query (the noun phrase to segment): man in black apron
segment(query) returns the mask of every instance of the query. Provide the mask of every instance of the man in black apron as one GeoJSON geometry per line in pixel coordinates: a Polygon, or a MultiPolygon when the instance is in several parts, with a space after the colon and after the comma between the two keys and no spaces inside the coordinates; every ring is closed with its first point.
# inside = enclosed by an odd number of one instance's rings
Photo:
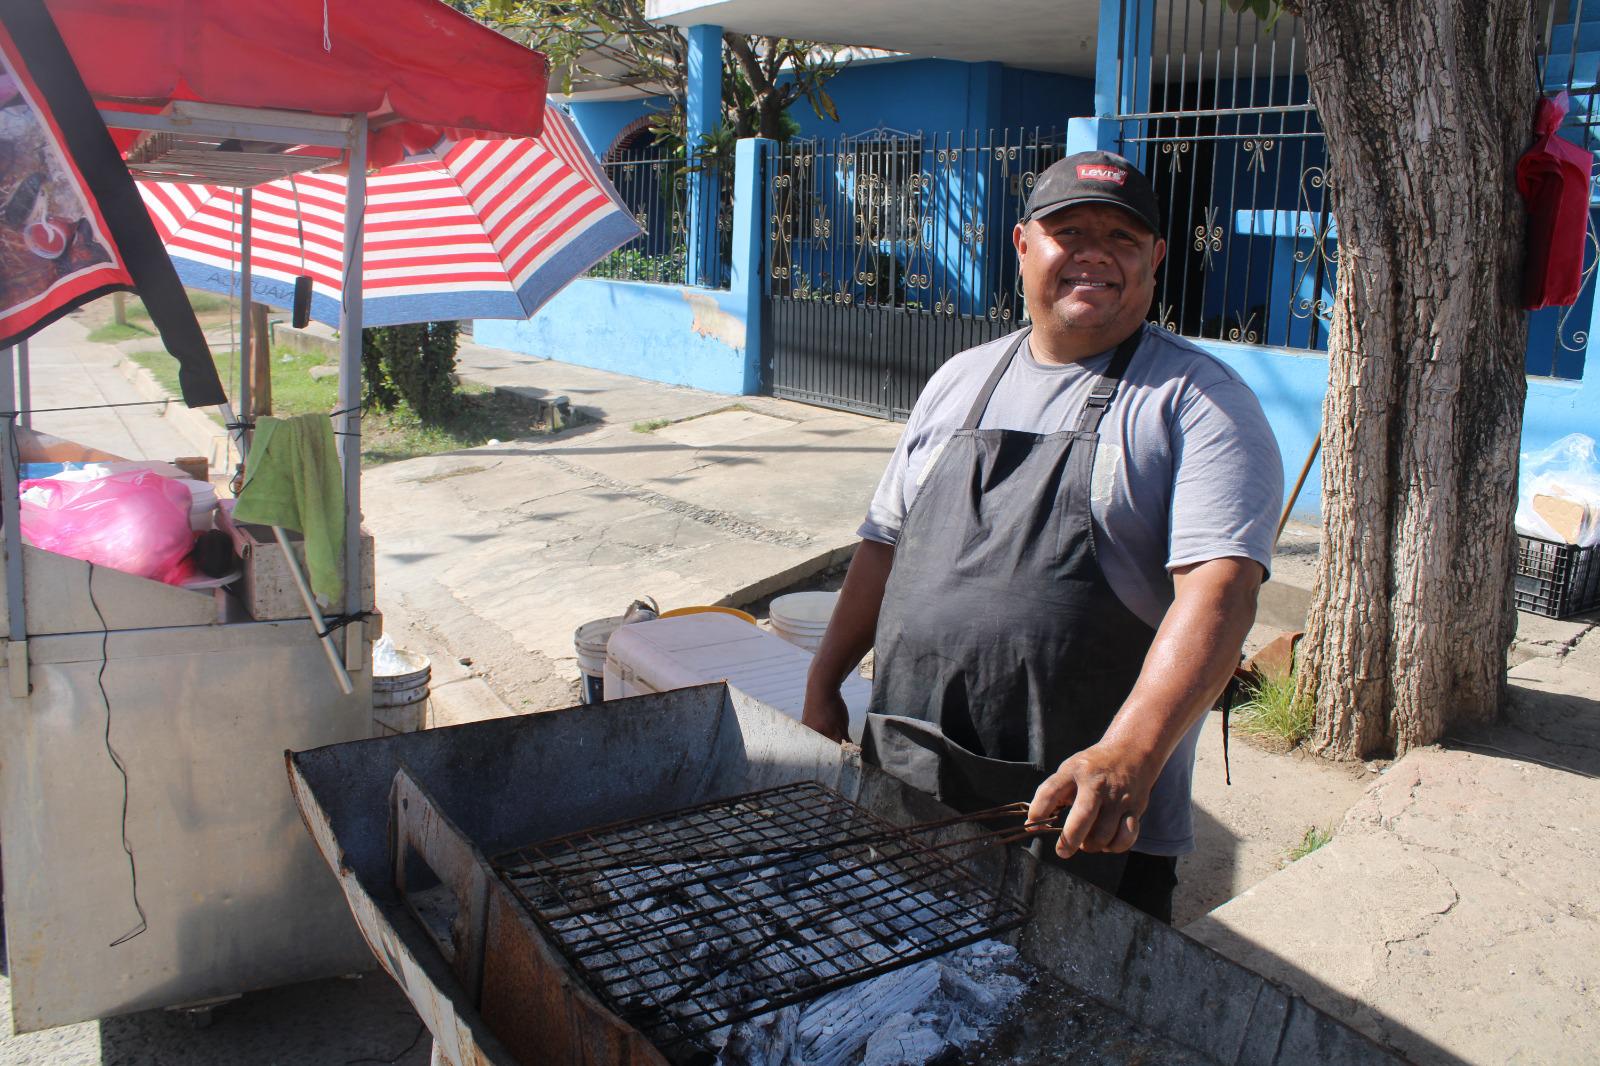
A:
{"type": "MultiPolygon", "coordinates": [[[[1176,465],[1190,458],[1164,452],[1233,447],[1224,437],[1232,414],[1182,422],[1209,389],[1232,396],[1243,386],[1196,349],[1181,354],[1198,368],[1187,382],[1135,364],[1158,344],[1184,344],[1145,325],[1164,248],[1155,194],[1142,174],[1120,156],[1099,152],[1071,156],[1040,174],[1014,236],[1032,326],[995,345],[957,356],[923,392],[896,460],[921,463],[893,544],[866,537],[854,557],[834,616],[812,668],[803,721],[842,741],[846,719],[838,685],[871,646],[876,648],[874,691],[862,745],[869,760],[962,811],[1031,799],[1030,818],[1067,813],[1053,852],[1078,874],[1169,922],[1176,857],[1133,852],[1152,789],[1167,760],[1221,691],[1236,664],[1271,548],[1234,549],[1224,538],[1220,556],[1157,569],[1171,605],[1151,620],[1132,611],[1106,576],[1091,506],[1101,468],[1117,475],[1114,451],[1176,465]],[[1071,375],[1072,405],[1027,428],[998,428],[991,402],[1004,381],[1013,394],[1054,372],[1071,375]],[[1102,422],[1136,400],[1139,421],[1113,423],[1128,437],[1118,450],[1101,445],[1102,422]]],[[[1248,509],[1263,511],[1270,526],[1277,499],[1266,491],[1248,509]]],[[[1251,395],[1241,422],[1265,430],[1251,395]]],[[[1262,468],[1282,483],[1274,445],[1262,468]]]]}

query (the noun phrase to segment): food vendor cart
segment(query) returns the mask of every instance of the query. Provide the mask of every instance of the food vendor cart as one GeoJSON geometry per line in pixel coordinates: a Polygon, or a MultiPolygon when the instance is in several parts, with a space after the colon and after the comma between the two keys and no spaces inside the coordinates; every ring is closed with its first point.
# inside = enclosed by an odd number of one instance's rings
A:
{"type": "MultiPolygon", "coordinates": [[[[374,964],[335,882],[304,831],[283,781],[283,751],[366,737],[372,731],[370,661],[376,628],[370,580],[346,580],[342,625],[309,608],[297,617],[251,618],[229,595],[166,585],[22,544],[18,518],[18,465],[37,458],[38,440],[5,417],[3,450],[5,657],[0,692],[0,838],[3,842],[5,932],[14,1028],[20,1032],[150,1008],[188,1005],[286,983],[369,969],[374,964]]],[[[368,162],[452,129],[531,138],[542,126],[546,73],[543,59],[432,0],[240,2],[46,0],[46,6],[119,148],[142,143],[141,163],[168,167],[164,179],[247,187],[286,173],[336,165],[349,173],[345,231],[358,234],[368,162]]],[[[342,268],[340,388],[336,421],[345,494],[345,575],[361,574],[359,466],[362,241],[346,240],[342,268]]],[[[0,371],[0,405],[25,419],[8,352],[0,371]]]]}

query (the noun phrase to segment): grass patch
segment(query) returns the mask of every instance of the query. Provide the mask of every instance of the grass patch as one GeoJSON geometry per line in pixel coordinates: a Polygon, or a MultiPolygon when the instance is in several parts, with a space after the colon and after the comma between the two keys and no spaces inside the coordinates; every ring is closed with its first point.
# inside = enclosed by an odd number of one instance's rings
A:
{"type": "Polygon", "coordinates": [[[1232,710],[1232,721],[1242,732],[1255,735],[1278,738],[1296,745],[1310,736],[1314,718],[1314,707],[1295,700],[1296,675],[1292,672],[1283,675],[1262,677],[1247,694],[1247,699],[1232,710]]]}
{"type": "MultiPolygon", "coordinates": [[[[543,434],[547,429],[539,422],[537,410],[525,401],[471,383],[462,388],[457,411],[439,424],[426,425],[405,405],[391,412],[368,411],[362,422],[363,464],[375,465],[482,445],[493,439],[504,440],[543,434]]],[[[337,378],[311,379],[310,368],[327,363],[323,355],[276,349],[272,369],[274,413],[279,416],[328,412],[337,408],[337,378]]],[[[138,352],[129,357],[149,370],[166,392],[178,396],[178,363],[165,352],[138,352]]],[[[214,352],[225,389],[232,398],[236,385],[238,361],[232,352],[214,352]]]]}
{"type": "Polygon", "coordinates": [[[425,426],[405,404],[390,412],[371,412],[363,419],[363,458],[367,466],[484,445],[493,440],[507,440],[545,434],[548,428],[539,421],[538,410],[522,399],[481,386],[465,385],[461,391],[456,412],[437,423],[425,426]]]}
{"type": "Polygon", "coordinates": [[[671,424],[670,419],[660,418],[634,423],[631,428],[633,432],[640,433],[650,433],[665,427],[671,424]]]}
{"type": "Polygon", "coordinates": [[[88,341],[98,343],[114,344],[128,340],[154,337],[153,331],[130,323],[125,325],[112,322],[90,332],[87,336],[88,341]]]}
{"type": "Polygon", "coordinates": [[[1313,827],[1308,827],[1301,842],[1289,850],[1287,857],[1288,862],[1294,862],[1305,857],[1330,842],[1333,834],[1331,828],[1313,827]]]}
{"type": "MultiPolygon", "coordinates": [[[[234,309],[236,301],[230,301],[228,297],[194,289],[185,289],[189,302],[196,315],[225,315],[234,309]]],[[[149,320],[149,312],[140,299],[129,293],[126,297],[125,309],[128,317],[149,320]]]]}

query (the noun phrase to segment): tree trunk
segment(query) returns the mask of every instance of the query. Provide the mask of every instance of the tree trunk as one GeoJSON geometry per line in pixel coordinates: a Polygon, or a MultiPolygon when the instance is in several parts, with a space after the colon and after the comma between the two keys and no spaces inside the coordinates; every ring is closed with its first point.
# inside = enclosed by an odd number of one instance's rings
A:
{"type": "Polygon", "coordinates": [[[779,89],[775,87],[768,95],[758,97],[757,103],[759,118],[759,136],[775,140],[782,139],[782,117],[787,105],[787,100],[779,94],[779,89]]]}
{"type": "Polygon", "coordinates": [[[252,416],[271,416],[273,407],[271,374],[272,364],[271,342],[267,305],[253,302],[250,306],[252,351],[250,358],[252,416]]]}
{"type": "Polygon", "coordinates": [[[1298,696],[1316,703],[1315,747],[1322,753],[1347,758],[1402,752],[1435,741],[1450,727],[1491,721],[1498,713],[1515,618],[1510,599],[1514,549],[1512,521],[1525,390],[1526,316],[1519,310],[1525,215],[1513,181],[1514,163],[1529,142],[1536,93],[1532,7],[1526,0],[1302,0],[1308,75],[1325,134],[1338,224],[1339,283],[1329,340],[1330,381],[1323,413],[1323,558],[1307,623],[1298,696]]]}

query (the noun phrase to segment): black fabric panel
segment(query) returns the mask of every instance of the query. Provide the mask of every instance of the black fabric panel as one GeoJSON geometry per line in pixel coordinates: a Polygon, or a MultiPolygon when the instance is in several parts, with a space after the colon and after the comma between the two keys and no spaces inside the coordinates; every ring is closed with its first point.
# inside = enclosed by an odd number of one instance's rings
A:
{"type": "Polygon", "coordinates": [[[9,32],[62,133],[63,141],[99,206],[118,249],[166,349],[180,364],[179,380],[183,401],[190,407],[217,405],[227,400],[207,343],[175,270],[134,183],[42,0],[5,0],[0,6],[0,20],[9,32]]]}

